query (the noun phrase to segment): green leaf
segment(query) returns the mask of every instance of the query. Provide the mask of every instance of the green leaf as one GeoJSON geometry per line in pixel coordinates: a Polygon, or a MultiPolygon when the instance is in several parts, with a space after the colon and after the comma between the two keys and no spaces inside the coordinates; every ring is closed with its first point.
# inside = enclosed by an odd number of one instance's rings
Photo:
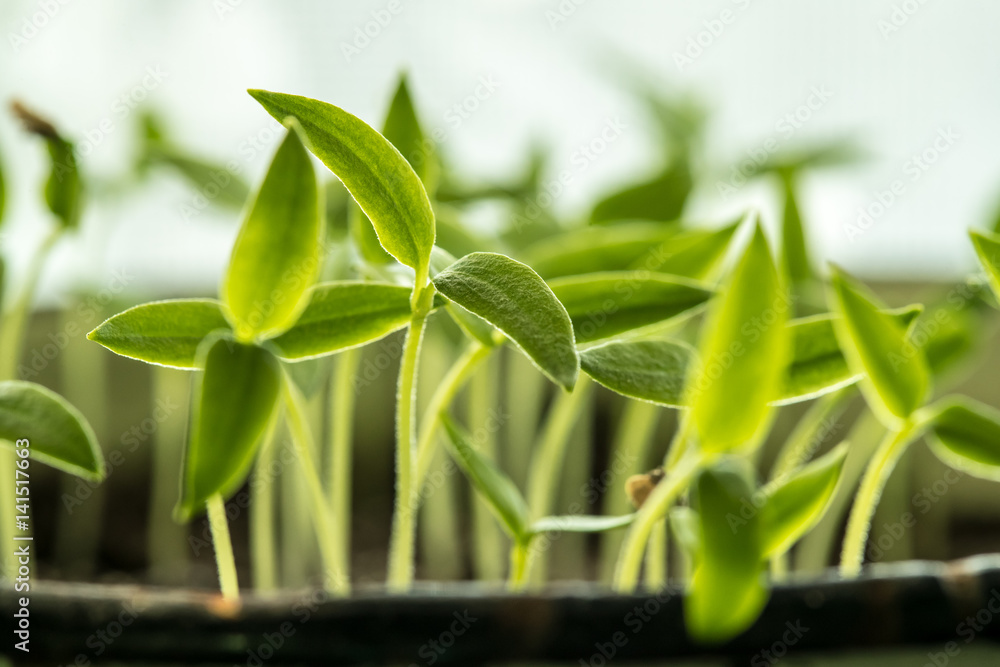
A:
{"type": "Polygon", "coordinates": [[[179,519],[186,520],[201,510],[212,495],[219,494],[226,498],[242,485],[254,460],[261,437],[273,416],[281,388],[281,371],[277,360],[267,349],[241,343],[222,336],[211,336],[199,348],[199,366],[204,369],[196,384],[192,404],[191,430],[184,458],[181,497],[176,513],[179,519]]]}
{"type": "Polygon", "coordinates": [[[384,123],[382,134],[406,159],[420,179],[431,190],[429,178],[435,176],[433,160],[434,156],[433,143],[425,136],[412,100],[406,75],[401,75],[384,123]]]}
{"type": "Polygon", "coordinates": [[[566,310],[543,280],[526,265],[497,253],[473,253],[460,259],[436,276],[432,282],[441,294],[487,321],[506,335],[552,380],[567,390],[573,387],[578,377],[579,365],[571,322],[566,310]]]}
{"type": "Polygon", "coordinates": [[[712,276],[724,257],[727,248],[739,224],[733,224],[716,230],[706,231],[689,231],[675,235],[647,254],[643,259],[636,261],[629,269],[648,270],[699,280],[705,280],[712,276]]]}
{"type": "Polygon", "coordinates": [[[411,166],[391,143],[358,118],[332,105],[303,97],[250,89],[250,94],[273,116],[280,121],[291,115],[297,118],[310,142],[312,152],[340,178],[372,223],[382,246],[400,262],[415,269],[419,283],[426,276],[429,259],[435,236],[434,215],[425,189],[411,166]]]}
{"type": "Polygon", "coordinates": [[[586,227],[553,235],[535,243],[524,251],[524,261],[546,279],[604,271],[615,271],[628,269],[634,264],[644,265],[652,257],[660,257],[657,251],[664,242],[677,234],[677,226],[658,223],[639,222],[622,224],[611,227],[586,227]]]}
{"type": "Polygon", "coordinates": [[[476,490],[487,503],[506,531],[515,541],[522,542],[529,538],[532,532],[529,522],[529,510],[523,497],[511,479],[506,475],[490,460],[476,450],[468,435],[461,430],[447,414],[442,414],[441,419],[449,436],[446,440],[449,452],[465,473],[476,490]]]}
{"type": "Polygon", "coordinates": [[[664,340],[615,341],[580,352],[581,368],[599,383],[609,389],[629,397],[671,407],[681,407],[687,370],[695,353],[693,349],[683,343],[664,340]]]}
{"type": "Polygon", "coordinates": [[[234,209],[241,209],[245,204],[250,194],[249,186],[235,173],[222,164],[211,163],[169,147],[160,145],[149,147],[146,159],[153,164],[161,164],[174,170],[186,179],[205,199],[213,204],[234,209]]]}
{"type": "Polygon", "coordinates": [[[591,213],[591,224],[606,224],[624,220],[643,220],[670,221],[679,218],[693,185],[692,177],[686,160],[678,160],[670,165],[650,180],[631,186],[608,196],[597,203],[591,213]]]}
{"type": "Polygon", "coordinates": [[[782,224],[782,237],[781,256],[784,269],[793,284],[809,281],[813,278],[813,272],[807,246],[803,224],[795,193],[795,183],[790,174],[781,179],[784,202],[782,224]]]}
{"type": "Polygon", "coordinates": [[[579,515],[549,516],[537,520],[529,528],[530,533],[535,534],[554,532],[592,533],[604,532],[627,526],[635,519],[635,513],[618,516],[601,516],[579,515]]]}
{"type": "Polygon", "coordinates": [[[569,313],[577,339],[581,343],[609,338],[622,333],[661,324],[679,316],[689,313],[707,302],[713,294],[706,286],[687,279],[644,271],[607,272],[560,278],[550,281],[550,287],[569,313]]]}
{"type": "Polygon", "coordinates": [[[183,299],[153,302],[133,307],[108,319],[88,334],[88,339],[97,343],[119,355],[153,364],[189,370],[197,368],[197,351],[201,341],[214,331],[229,329],[229,324],[224,316],[219,302],[207,299],[183,299]]]}
{"type": "Polygon", "coordinates": [[[684,607],[686,624],[689,634],[698,641],[715,643],[727,640],[749,627],[759,615],[767,599],[767,591],[763,583],[763,561],[759,519],[757,515],[744,512],[744,505],[752,497],[754,489],[744,462],[729,459],[701,472],[694,483],[692,494],[696,503],[699,521],[700,547],[684,607]]]}
{"type": "Polygon", "coordinates": [[[966,397],[949,397],[933,407],[934,413],[929,422],[930,443],[932,451],[946,464],[960,471],[994,481],[1000,481],[1000,411],[966,397]]]}
{"type": "Polygon", "coordinates": [[[669,519],[670,529],[684,553],[691,563],[695,563],[702,549],[702,540],[699,515],[691,507],[677,506],[670,510],[669,519]]]}
{"type": "Polygon", "coordinates": [[[832,273],[832,301],[841,318],[834,321],[835,332],[852,372],[865,375],[860,385],[870,406],[885,419],[905,419],[924,403],[930,388],[929,371],[922,352],[907,340],[906,327],[890,314],[881,311],[882,307],[871,293],[835,266],[832,273]]]}
{"type": "MultiPolygon", "coordinates": [[[[791,320],[787,325],[792,343],[792,358],[786,371],[783,387],[775,405],[783,405],[809,400],[859,381],[864,375],[851,370],[838,342],[833,323],[840,316],[829,313],[791,320]]],[[[905,327],[910,327],[922,311],[922,306],[915,305],[886,311],[905,327]]]]}
{"type": "MultiPolygon", "coordinates": [[[[449,301],[446,306],[447,313],[466,335],[488,347],[492,347],[498,344],[498,340],[494,336],[496,329],[485,320],[453,302],[449,301]]],[[[430,274],[433,279],[441,272],[457,261],[450,253],[442,248],[435,246],[432,253],[430,267],[430,274]]]]}
{"type": "Polygon", "coordinates": [[[394,284],[354,281],[340,281],[316,285],[311,291],[308,304],[292,328],[271,341],[283,359],[300,360],[318,357],[365,344],[383,337],[407,324],[411,315],[410,288],[394,284]]]}
{"type": "Polygon", "coordinates": [[[27,438],[31,457],[60,470],[90,480],[99,481],[105,477],[105,466],[95,434],[81,413],[61,396],[37,384],[19,381],[0,382],[0,440],[12,442],[27,438]]]}
{"type": "Polygon", "coordinates": [[[692,374],[686,401],[691,407],[690,416],[699,436],[700,445],[705,452],[725,451],[750,443],[754,445],[769,423],[770,403],[779,397],[789,351],[788,331],[785,325],[792,306],[790,298],[780,279],[763,232],[758,224],[723,293],[712,307],[704,325],[700,351],[701,368],[692,374]]]}
{"type": "Polygon", "coordinates": [[[59,136],[55,135],[46,137],[51,164],[51,170],[44,189],[45,201],[50,211],[58,218],[65,229],[77,229],[82,212],[83,198],[83,186],[73,144],[59,136]]]}
{"type": "Polygon", "coordinates": [[[985,268],[990,285],[995,295],[1000,299],[1000,234],[975,231],[971,231],[970,236],[981,264],[985,268]]]}
{"type": "Polygon", "coordinates": [[[768,490],[768,496],[761,512],[761,530],[764,555],[769,558],[784,553],[819,522],[825,512],[837,486],[847,452],[846,444],[841,444],[822,457],[811,463],[768,490]]]}
{"type": "Polygon", "coordinates": [[[236,240],[228,269],[221,288],[222,299],[232,317],[234,330],[241,339],[248,340],[258,336],[272,337],[288,329],[295,321],[307,303],[307,293],[318,275],[322,258],[321,241],[323,234],[318,188],[311,161],[296,129],[293,125],[275,154],[263,183],[236,240]]]}

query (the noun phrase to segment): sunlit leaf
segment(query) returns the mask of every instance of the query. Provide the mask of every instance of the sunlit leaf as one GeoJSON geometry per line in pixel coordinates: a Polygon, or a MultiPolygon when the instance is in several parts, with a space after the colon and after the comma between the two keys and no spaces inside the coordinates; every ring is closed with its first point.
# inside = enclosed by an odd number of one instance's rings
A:
{"type": "Polygon", "coordinates": [[[220,329],[229,330],[229,324],[224,316],[219,302],[207,299],[182,299],[147,303],[131,308],[108,319],[88,334],[89,339],[120,355],[149,363],[183,369],[196,369],[198,346],[209,334],[220,329]]]}
{"type": "Polygon", "coordinates": [[[706,303],[713,294],[706,286],[688,279],[645,271],[627,271],[598,273],[553,279],[549,284],[552,290],[565,307],[571,318],[578,342],[587,342],[609,338],[622,333],[660,324],[690,312],[706,303]]]}
{"type": "Polygon", "coordinates": [[[7,446],[23,439],[27,439],[31,457],[41,462],[68,473],[91,480],[101,480],[105,474],[105,466],[95,434],[81,413],[59,395],[37,384],[19,381],[0,382],[0,441],[6,441],[7,446]]]}
{"type": "Polygon", "coordinates": [[[529,522],[529,510],[523,497],[513,482],[493,462],[477,451],[469,436],[460,429],[447,414],[442,414],[441,419],[447,431],[448,451],[466,474],[479,495],[485,500],[508,534],[516,541],[522,542],[529,537],[532,532],[529,522]]]}
{"type": "Polygon", "coordinates": [[[837,486],[847,452],[847,445],[840,445],[824,456],[809,464],[768,490],[768,495],[760,517],[763,551],[765,557],[772,557],[785,552],[818,522],[824,514],[837,486]]]}
{"type": "Polygon", "coordinates": [[[686,626],[691,636],[702,642],[721,642],[743,631],[758,618],[767,598],[767,591],[763,584],[762,548],[759,517],[751,512],[746,512],[744,506],[753,495],[754,487],[743,461],[724,460],[700,473],[693,486],[692,492],[699,519],[700,548],[684,605],[686,626]]]}
{"type": "Polygon", "coordinates": [[[280,121],[291,115],[298,119],[310,143],[310,150],[340,178],[372,223],[382,246],[400,262],[415,269],[418,277],[425,277],[435,236],[434,215],[426,192],[413,168],[391,143],[358,118],[332,105],[303,97],[252,89],[250,93],[273,116],[280,121]]]}
{"type": "Polygon", "coordinates": [[[891,315],[882,311],[873,294],[835,267],[832,273],[832,301],[836,310],[843,317],[833,320],[837,338],[853,373],[865,374],[860,383],[868,403],[881,414],[883,419],[906,418],[922,405],[930,389],[929,371],[921,350],[907,340],[906,327],[891,315]]]}
{"type": "Polygon", "coordinates": [[[617,341],[590,348],[580,353],[581,368],[599,383],[612,390],[629,397],[672,407],[681,407],[687,371],[695,351],[685,344],[673,341],[659,340],[642,341],[617,341]]]}
{"type": "Polygon", "coordinates": [[[780,279],[763,232],[758,224],[741,258],[729,279],[723,293],[712,306],[703,328],[700,350],[700,368],[692,373],[685,402],[691,406],[690,417],[697,430],[701,447],[706,451],[723,451],[756,442],[769,420],[770,403],[779,397],[789,352],[788,330],[785,325],[791,308],[791,300],[780,279]]]}
{"type": "Polygon", "coordinates": [[[536,520],[530,527],[530,532],[535,534],[555,532],[595,533],[608,531],[624,527],[632,523],[635,513],[619,516],[601,516],[579,515],[549,516],[536,520]]]}
{"type": "Polygon", "coordinates": [[[277,359],[268,351],[260,347],[243,344],[225,337],[212,336],[203,343],[199,351],[199,366],[204,369],[196,384],[192,404],[191,430],[184,458],[181,497],[176,513],[179,519],[186,520],[203,509],[207,500],[216,493],[227,497],[242,485],[255,457],[260,439],[273,415],[281,387],[281,372],[277,359]]]}
{"type": "Polygon", "coordinates": [[[990,480],[1000,481],[1000,411],[965,397],[950,397],[935,407],[935,413],[929,423],[931,449],[946,464],[958,470],[990,480]]]}
{"type": "Polygon", "coordinates": [[[308,359],[369,343],[405,326],[411,317],[410,288],[391,284],[355,281],[340,281],[316,285],[309,294],[308,304],[292,328],[271,341],[282,357],[291,360],[308,359]]]}
{"type": "Polygon", "coordinates": [[[579,372],[579,359],[576,351],[572,325],[566,310],[543,280],[526,265],[497,253],[473,253],[460,259],[436,276],[432,282],[441,294],[487,321],[506,335],[552,380],[568,390],[574,386],[579,372]]]}

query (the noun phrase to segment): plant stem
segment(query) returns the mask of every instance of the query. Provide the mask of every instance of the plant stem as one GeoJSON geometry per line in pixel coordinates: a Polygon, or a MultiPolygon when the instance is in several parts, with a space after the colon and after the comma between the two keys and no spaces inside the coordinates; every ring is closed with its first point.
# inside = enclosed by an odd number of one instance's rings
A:
{"type": "Polygon", "coordinates": [[[654,524],[646,550],[645,567],[645,584],[649,590],[658,590],[666,586],[667,580],[667,519],[665,517],[654,524]]]}
{"type": "Polygon", "coordinates": [[[329,502],[325,496],[313,457],[312,435],[305,414],[304,400],[291,378],[286,374],[283,382],[289,429],[305,480],[310,503],[310,513],[320,548],[320,552],[324,567],[324,586],[327,591],[335,595],[347,595],[351,590],[346,574],[338,569],[339,565],[336,555],[336,547],[329,502]]]}
{"type": "Polygon", "coordinates": [[[427,308],[415,302],[414,309],[406,334],[399,374],[396,407],[396,433],[397,437],[396,468],[396,496],[392,530],[390,541],[387,587],[394,592],[406,592],[412,586],[415,536],[416,502],[418,498],[416,480],[414,423],[415,419],[415,391],[418,368],[420,344],[427,318],[427,308]]]}
{"type": "Polygon", "coordinates": [[[208,499],[207,504],[208,515],[218,571],[219,583],[223,597],[230,600],[237,600],[239,596],[239,587],[235,562],[224,502],[220,494],[215,494],[208,499]]]}
{"type": "Polygon", "coordinates": [[[335,555],[338,569],[346,579],[350,576],[352,470],[353,432],[355,401],[354,379],[362,356],[357,348],[343,351],[337,358],[334,372],[331,378],[331,415],[327,481],[327,490],[331,500],[331,511],[333,522],[335,555]]]}
{"type": "Polygon", "coordinates": [[[418,491],[422,487],[434,457],[435,438],[439,424],[439,414],[452,403],[457,392],[466,382],[475,368],[490,355],[492,349],[477,341],[472,341],[455,361],[437,387],[422,415],[417,443],[417,464],[416,487],[418,491]]]}
{"type": "Polygon", "coordinates": [[[864,558],[864,552],[874,512],[886,483],[900,457],[915,434],[913,422],[908,420],[896,431],[891,431],[886,435],[865,471],[861,484],[851,509],[841,555],[840,572],[843,577],[856,577],[860,572],[864,558]]]}
{"type": "Polygon", "coordinates": [[[277,409],[263,437],[255,468],[255,484],[251,485],[253,497],[250,509],[250,545],[252,570],[254,589],[258,592],[270,592],[276,590],[278,586],[277,578],[276,537],[274,526],[274,480],[271,470],[272,463],[276,461],[277,435],[282,419],[281,411],[277,409]]]}
{"type": "Polygon", "coordinates": [[[700,453],[692,452],[683,458],[669,470],[666,477],[659,482],[647,498],[627,532],[618,563],[613,586],[619,593],[632,593],[637,586],[644,553],[647,543],[654,528],[665,516],[671,505],[689,484],[692,478],[705,463],[705,459],[700,453]]]}
{"type": "MultiPolygon", "coordinates": [[[[480,581],[502,581],[504,571],[503,552],[506,545],[505,537],[496,521],[489,503],[478,494],[474,494],[472,510],[473,550],[473,576],[480,581]]],[[[495,371],[492,364],[487,364],[472,376],[467,394],[467,424],[474,435],[473,442],[478,451],[491,460],[498,462],[495,427],[500,423],[494,419],[493,412],[497,403],[496,388],[494,383],[495,371]]]]}
{"type": "Polygon", "coordinates": [[[855,386],[849,386],[827,394],[817,399],[800,420],[784,444],[773,465],[770,477],[771,481],[783,479],[807,462],[813,452],[831,432],[833,425],[846,408],[849,401],[856,393],[855,386]]]}
{"type": "Polygon", "coordinates": [[[515,592],[522,591],[526,587],[528,580],[528,562],[530,555],[529,544],[519,541],[515,541],[512,546],[510,552],[510,568],[507,587],[510,591],[515,592]]]}
{"type": "MultiPolygon", "coordinates": [[[[602,485],[604,496],[603,513],[610,516],[624,514],[630,511],[631,505],[622,489],[623,483],[629,476],[642,473],[648,464],[653,439],[662,409],[660,406],[643,401],[627,400],[615,435],[614,443],[607,467],[614,475],[615,490],[610,491],[602,485]]],[[[623,531],[611,531],[601,535],[601,580],[610,583],[613,576],[616,561],[624,536],[623,531]]]]}

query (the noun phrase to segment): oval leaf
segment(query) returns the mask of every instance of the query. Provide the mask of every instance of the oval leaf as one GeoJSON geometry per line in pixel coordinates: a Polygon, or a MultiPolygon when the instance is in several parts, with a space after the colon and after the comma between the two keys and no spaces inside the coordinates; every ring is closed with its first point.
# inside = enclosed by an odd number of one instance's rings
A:
{"type": "Polygon", "coordinates": [[[789,478],[768,489],[768,496],[761,512],[761,530],[764,556],[769,558],[784,553],[821,519],[837,486],[847,452],[847,446],[842,443],[824,456],[804,467],[789,478]]]}
{"type": "Polygon", "coordinates": [[[230,328],[219,302],[206,299],[182,299],[147,303],[129,309],[110,318],[89,333],[86,337],[119,355],[153,364],[189,370],[197,368],[197,351],[201,342],[213,331],[230,328]]]}
{"type": "Polygon", "coordinates": [[[310,142],[310,149],[345,185],[372,223],[382,246],[400,262],[415,269],[419,282],[427,277],[427,267],[435,236],[434,215],[425,189],[411,166],[391,143],[358,118],[330,104],[303,97],[259,90],[249,90],[250,94],[279,122],[290,116],[297,118],[310,142]]]}
{"type": "Polygon", "coordinates": [[[554,532],[593,533],[604,532],[627,526],[635,519],[635,513],[618,516],[600,516],[580,515],[548,516],[537,520],[530,526],[530,533],[535,534],[554,532]]]}
{"type": "Polygon", "coordinates": [[[241,486],[253,462],[260,439],[273,415],[281,387],[281,372],[277,359],[267,350],[219,336],[212,336],[203,343],[199,351],[200,364],[204,371],[198,379],[193,396],[191,430],[184,458],[181,499],[176,512],[180,520],[186,520],[202,509],[213,494],[220,494],[225,498],[241,486]]]}
{"type": "Polygon", "coordinates": [[[712,292],[703,285],[683,278],[640,271],[599,273],[556,279],[550,282],[551,289],[568,311],[578,342],[588,342],[609,338],[622,333],[664,323],[703,305],[711,298],[712,292]]]}
{"type": "Polygon", "coordinates": [[[652,341],[618,341],[588,349],[580,353],[581,368],[599,383],[609,389],[629,397],[671,407],[681,407],[687,370],[694,353],[693,348],[679,342],[650,340],[652,341]]]}
{"type": "Polygon", "coordinates": [[[788,333],[785,325],[791,306],[791,300],[780,280],[762,229],[757,224],[752,238],[728,282],[726,290],[712,308],[704,326],[700,352],[701,368],[693,373],[686,400],[692,411],[690,417],[697,430],[702,448],[706,451],[722,451],[755,442],[768,421],[769,404],[779,396],[788,354],[788,333]]]}
{"type": "Polygon", "coordinates": [[[292,325],[307,302],[306,294],[318,275],[321,259],[322,220],[317,183],[310,159],[296,129],[291,127],[274,157],[263,183],[236,240],[221,291],[222,298],[233,318],[234,329],[240,339],[249,340],[257,336],[270,337],[281,333],[292,325]]]}
{"type": "Polygon", "coordinates": [[[976,231],[971,231],[970,235],[978,257],[987,274],[990,285],[995,295],[1000,299],[1000,235],[976,231]]]}
{"type": "Polygon", "coordinates": [[[60,470],[83,478],[97,481],[103,479],[105,472],[104,462],[94,432],[81,413],[59,395],[37,384],[19,381],[0,382],[0,440],[13,443],[20,439],[29,439],[30,457],[60,470]]]}
{"type": "MultiPolygon", "coordinates": [[[[450,317],[466,335],[488,347],[492,347],[503,341],[494,337],[496,329],[480,317],[472,313],[454,302],[448,302],[446,308],[450,317]]],[[[450,253],[442,248],[435,246],[431,257],[430,272],[433,279],[440,273],[457,261],[450,253]]]]}
{"type": "Polygon", "coordinates": [[[394,284],[353,281],[344,281],[319,284],[312,289],[309,302],[293,327],[280,336],[271,341],[282,358],[293,360],[314,358],[365,344],[378,339],[406,325],[411,315],[410,288],[394,284]]]}
{"type": "Polygon", "coordinates": [[[890,314],[882,312],[874,296],[839,269],[834,268],[832,275],[832,301],[841,317],[834,322],[837,338],[853,373],[866,374],[860,385],[870,405],[887,420],[907,418],[924,403],[930,388],[929,371],[922,351],[907,340],[906,327],[890,314]]]}
{"type": "Polygon", "coordinates": [[[505,334],[552,380],[567,390],[575,385],[579,370],[579,359],[576,351],[572,325],[566,310],[542,279],[526,265],[497,253],[473,253],[460,259],[436,276],[432,282],[439,292],[462,307],[481,317],[505,334]]]}
{"type": "Polygon", "coordinates": [[[442,414],[441,418],[448,435],[449,452],[465,473],[476,490],[484,499],[510,536],[516,541],[521,542],[530,537],[532,531],[529,527],[529,510],[523,497],[511,479],[473,446],[469,438],[452,420],[447,414],[442,414]]]}
{"type": "Polygon", "coordinates": [[[958,470],[986,479],[1000,481],[1000,412],[966,397],[948,399],[929,421],[931,450],[946,464],[958,470]]]}
{"type": "Polygon", "coordinates": [[[743,505],[752,497],[754,489],[745,465],[736,460],[725,460],[701,472],[695,481],[692,494],[696,503],[699,521],[700,546],[684,607],[687,630],[697,640],[707,642],[722,642],[743,631],[755,621],[767,600],[767,591],[762,582],[763,568],[759,520],[756,514],[744,519],[743,505]]]}

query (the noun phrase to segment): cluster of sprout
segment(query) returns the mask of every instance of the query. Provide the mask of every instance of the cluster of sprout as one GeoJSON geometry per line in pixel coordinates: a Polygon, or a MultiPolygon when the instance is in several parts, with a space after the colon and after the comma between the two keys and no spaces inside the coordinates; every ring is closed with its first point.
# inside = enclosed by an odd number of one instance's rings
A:
{"type": "MultiPolygon", "coordinates": [[[[358,348],[404,329],[395,406],[395,501],[386,581],[390,591],[405,592],[413,585],[418,512],[436,451],[443,445],[509,539],[508,585],[514,592],[543,583],[546,554],[538,538],[560,532],[614,532],[611,585],[622,594],[666,585],[667,536],[672,534],[684,559],[686,628],[696,638],[715,642],[739,633],[757,618],[768,598],[769,582],[786,576],[789,551],[832,510],[851,506],[839,566],[844,577],[858,575],[876,506],[892,470],[908,446],[926,435],[932,449],[945,464],[981,477],[1000,478],[1000,412],[964,397],[934,394],[934,382],[967,350],[971,324],[925,334],[923,319],[949,308],[948,321],[964,321],[985,292],[973,283],[960,301],[890,310],[862,284],[834,265],[824,281],[811,262],[797,202],[796,183],[801,171],[854,158],[840,147],[782,156],[763,167],[760,177],[777,177],[784,202],[779,249],[775,253],[755,215],[715,228],[678,221],[692,186],[697,114],[685,105],[652,104],[672,149],[657,176],[613,194],[595,205],[588,226],[563,228],[537,207],[524,217],[538,191],[537,163],[523,183],[478,192],[453,181],[423,134],[404,78],[395,93],[382,134],[338,107],[308,98],[258,90],[249,94],[286,129],[265,177],[250,198],[217,299],[181,299],[140,304],[108,319],[88,337],[121,356],[196,373],[176,517],[183,522],[208,512],[223,595],[237,598],[239,587],[223,502],[243,486],[255,464],[273,457],[276,431],[286,425],[300,462],[327,589],[338,595],[351,593],[349,552],[352,391],[338,391],[332,417],[336,433],[325,453],[331,473],[322,475],[296,367],[337,354],[336,386],[346,390],[359,371],[358,348]],[[616,500],[617,513],[558,515],[555,494],[560,472],[572,454],[572,423],[589,406],[595,383],[629,399],[615,443],[641,462],[651,450],[657,408],[676,409],[678,426],[659,471],[630,470],[635,511],[616,500]],[[521,352],[558,391],[535,451],[527,450],[525,491],[454,415],[454,399],[475,371],[506,344],[521,352]],[[854,455],[864,466],[848,474],[852,446],[846,441],[814,458],[816,435],[859,394],[886,432],[876,451],[854,455]],[[461,335],[461,349],[419,418],[415,399],[425,327],[432,318],[446,318],[461,335]],[[522,206],[509,233],[488,244],[455,222],[464,201],[502,195],[522,206]],[[762,481],[759,454],[781,406],[813,401],[762,481]],[[319,159],[340,181],[320,186],[311,155],[319,159]]],[[[100,477],[103,465],[92,434],[75,411],[48,390],[12,380],[9,367],[0,386],[0,439],[32,436],[32,454],[69,472],[100,477]]],[[[1000,295],[1000,236],[972,234],[991,287],[1000,295]]],[[[272,534],[253,536],[255,570],[273,568],[272,534]]],[[[46,195],[64,230],[72,227],[59,178],[46,195]]],[[[24,331],[25,302],[6,315],[4,333],[24,331]]],[[[268,482],[255,486],[256,502],[273,503],[268,482]]],[[[54,132],[39,132],[56,152],[64,141],[54,132]]],[[[178,161],[159,143],[150,156],[178,161]]],[[[160,133],[150,124],[146,138],[156,143],[160,133]]],[[[514,411],[510,420],[534,418],[514,411]]]]}

